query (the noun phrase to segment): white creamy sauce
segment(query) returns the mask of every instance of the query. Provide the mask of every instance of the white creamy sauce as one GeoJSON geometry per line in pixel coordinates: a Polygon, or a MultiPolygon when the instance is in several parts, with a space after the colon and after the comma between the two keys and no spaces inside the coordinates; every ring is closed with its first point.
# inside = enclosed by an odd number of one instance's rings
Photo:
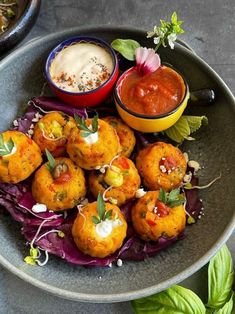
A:
{"type": "Polygon", "coordinates": [[[122,223],[120,219],[110,220],[112,219],[107,219],[103,221],[102,221],[96,225],[96,232],[100,237],[105,238],[109,236],[112,232],[114,227],[117,227],[118,225],[122,225],[122,223]]]}
{"type": "Polygon", "coordinates": [[[147,192],[142,188],[138,188],[140,189],[136,190],[135,196],[136,198],[140,198],[144,196],[147,192]]]}
{"type": "Polygon", "coordinates": [[[47,210],[47,206],[45,204],[41,204],[37,203],[38,204],[33,205],[32,210],[34,213],[39,213],[46,212],[47,210]]]}
{"type": "Polygon", "coordinates": [[[92,90],[98,87],[107,80],[110,76],[114,66],[110,53],[103,48],[92,43],[78,43],[65,48],[59,52],[51,63],[50,74],[52,80],[58,87],[71,92],[83,92],[92,90]]]}
{"type": "Polygon", "coordinates": [[[83,138],[85,142],[89,144],[93,144],[97,142],[99,137],[98,132],[94,132],[96,133],[92,133],[86,137],[83,138]]]}

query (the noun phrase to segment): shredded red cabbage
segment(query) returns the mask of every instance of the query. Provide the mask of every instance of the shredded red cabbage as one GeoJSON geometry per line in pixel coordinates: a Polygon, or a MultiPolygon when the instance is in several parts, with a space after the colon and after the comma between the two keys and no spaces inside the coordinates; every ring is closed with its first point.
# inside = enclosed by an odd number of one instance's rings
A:
{"type": "MultiPolygon", "coordinates": [[[[71,263],[86,266],[106,266],[120,258],[124,260],[143,260],[148,257],[154,256],[161,250],[165,249],[178,240],[182,239],[185,235],[181,234],[177,237],[169,238],[162,237],[156,242],[146,242],[138,238],[133,228],[131,221],[131,209],[135,201],[130,201],[121,207],[121,209],[128,223],[127,237],[122,247],[114,254],[106,258],[94,258],[80,252],[74,242],[71,232],[72,225],[77,213],[77,210],[69,210],[66,218],[61,214],[57,214],[53,212],[38,213],[36,214],[32,211],[32,207],[35,203],[30,190],[30,179],[22,183],[14,184],[10,184],[0,183],[0,204],[9,212],[13,219],[23,224],[22,233],[28,241],[32,240],[42,222],[46,220],[41,229],[40,233],[34,243],[44,250],[60,257],[71,263]],[[38,241],[37,240],[40,236],[55,229],[63,232],[65,237],[60,237],[57,232],[52,232],[44,236],[38,241]]],[[[37,112],[43,115],[43,111],[59,110],[73,116],[75,114],[85,117],[87,114],[86,109],[81,109],[69,107],[56,98],[43,96],[34,98],[30,101],[26,113],[21,117],[17,119],[18,125],[13,128],[22,132],[27,133],[37,112]]],[[[193,218],[197,219],[202,208],[202,203],[199,198],[198,194],[198,190],[185,190],[187,201],[186,210],[193,218]]],[[[140,149],[150,143],[159,140],[159,134],[153,134],[147,135],[136,132],[137,141],[139,145],[136,150],[140,149]]],[[[191,181],[192,185],[198,185],[198,180],[194,175],[191,181]]],[[[106,112],[105,108],[101,108],[101,113],[106,112]]],[[[111,108],[112,113],[114,108],[111,108]]]]}

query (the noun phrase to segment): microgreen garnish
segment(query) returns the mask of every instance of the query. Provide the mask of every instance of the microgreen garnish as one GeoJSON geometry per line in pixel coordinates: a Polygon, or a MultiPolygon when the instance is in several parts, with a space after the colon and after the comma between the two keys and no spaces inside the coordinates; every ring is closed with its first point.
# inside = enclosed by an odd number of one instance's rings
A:
{"type": "Polygon", "coordinates": [[[11,137],[7,142],[4,142],[3,137],[2,133],[1,135],[0,133],[0,156],[3,156],[11,154],[12,151],[14,147],[14,143],[11,137]]]}
{"type": "Polygon", "coordinates": [[[50,152],[46,149],[45,148],[46,155],[49,163],[45,165],[47,166],[46,167],[49,172],[53,172],[54,168],[55,168],[56,162],[54,158],[50,152]]]}
{"type": "Polygon", "coordinates": [[[92,220],[94,224],[98,224],[102,221],[105,221],[107,219],[111,219],[112,217],[112,209],[108,211],[105,211],[105,203],[102,196],[99,193],[97,200],[97,207],[98,217],[96,216],[92,216],[92,220]]]}
{"type": "Polygon", "coordinates": [[[86,137],[97,132],[98,130],[98,115],[95,115],[92,120],[91,125],[88,127],[86,124],[86,119],[84,117],[80,117],[76,115],[74,115],[74,117],[78,127],[82,132],[80,132],[80,134],[82,137],[86,137]]]}
{"type": "Polygon", "coordinates": [[[180,193],[180,189],[175,189],[168,193],[163,189],[161,187],[159,192],[158,199],[158,200],[165,204],[166,205],[171,208],[174,207],[178,206],[184,203],[185,201],[185,197],[181,194],[180,193]]]}
{"type": "Polygon", "coordinates": [[[160,46],[167,47],[167,42],[172,50],[174,47],[174,43],[177,39],[177,35],[184,33],[184,31],[181,27],[183,21],[179,21],[177,17],[177,13],[175,12],[174,12],[171,17],[171,22],[167,22],[167,21],[161,19],[160,22],[160,26],[154,26],[154,27],[153,31],[151,31],[147,32],[147,38],[149,38],[153,37],[154,43],[155,45],[156,43],[155,51],[157,51],[160,46]]]}

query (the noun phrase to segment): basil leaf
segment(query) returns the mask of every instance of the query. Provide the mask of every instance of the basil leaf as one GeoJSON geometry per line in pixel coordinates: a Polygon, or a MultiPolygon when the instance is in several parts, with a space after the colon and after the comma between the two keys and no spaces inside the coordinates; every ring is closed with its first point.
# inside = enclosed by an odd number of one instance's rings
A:
{"type": "Polygon", "coordinates": [[[105,213],[105,219],[111,219],[112,218],[112,214],[113,210],[112,209],[106,212],[105,213]]]}
{"type": "Polygon", "coordinates": [[[83,116],[82,118],[76,115],[74,115],[74,118],[76,122],[79,129],[82,130],[90,132],[90,131],[87,126],[85,122],[85,120],[83,116]]]}
{"type": "Polygon", "coordinates": [[[105,210],[105,203],[102,196],[101,197],[100,192],[97,199],[97,209],[99,217],[100,220],[104,220],[105,210]]]}
{"type": "Polygon", "coordinates": [[[186,199],[178,199],[176,200],[168,201],[167,203],[167,207],[168,206],[171,208],[184,204],[185,200],[186,199]]]}
{"type": "Polygon", "coordinates": [[[46,164],[46,169],[47,167],[48,171],[52,172],[53,171],[56,164],[56,162],[54,158],[50,152],[47,150],[49,149],[45,149],[46,154],[49,164],[46,164]]]}
{"type": "Polygon", "coordinates": [[[97,116],[96,114],[92,120],[92,129],[93,133],[96,133],[98,130],[98,114],[97,116]]]}
{"type": "Polygon", "coordinates": [[[220,309],[217,312],[216,310],[216,314],[231,314],[233,309],[233,302],[234,294],[233,292],[228,302],[226,302],[224,306],[220,309]]]}
{"type": "Polygon", "coordinates": [[[135,51],[140,45],[137,41],[129,39],[115,39],[111,44],[112,48],[117,51],[125,58],[131,61],[134,61],[135,59],[135,51]]]}
{"type": "Polygon", "coordinates": [[[167,290],[152,296],[139,299],[135,300],[131,303],[135,313],[140,314],[185,314],[205,314],[206,310],[201,300],[195,293],[190,290],[180,286],[176,285],[167,290]]]}
{"type": "Polygon", "coordinates": [[[208,271],[208,301],[207,306],[215,309],[224,305],[229,300],[231,293],[234,278],[233,263],[231,255],[226,245],[224,245],[220,250],[211,260],[209,264],[208,271]]]}
{"type": "Polygon", "coordinates": [[[158,200],[165,204],[166,204],[167,199],[167,195],[165,190],[161,188],[160,187],[158,198],[158,200]]]}
{"type": "Polygon", "coordinates": [[[168,201],[170,201],[177,200],[180,193],[180,190],[179,189],[175,189],[171,191],[168,196],[168,201]]]}
{"type": "Polygon", "coordinates": [[[80,133],[80,136],[84,138],[88,137],[88,136],[92,134],[89,132],[83,131],[83,129],[80,133]]]}
{"type": "Polygon", "coordinates": [[[92,216],[92,222],[95,224],[99,224],[100,222],[100,221],[96,216],[92,216]]]}

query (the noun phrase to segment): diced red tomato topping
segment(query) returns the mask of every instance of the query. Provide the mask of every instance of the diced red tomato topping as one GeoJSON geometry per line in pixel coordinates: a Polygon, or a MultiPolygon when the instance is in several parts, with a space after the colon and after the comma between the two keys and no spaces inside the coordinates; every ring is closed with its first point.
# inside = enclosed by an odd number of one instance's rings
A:
{"type": "Polygon", "coordinates": [[[155,226],[156,224],[156,222],[152,220],[147,220],[147,223],[151,226],[155,226]]]}
{"type": "Polygon", "coordinates": [[[125,159],[127,158],[122,157],[120,159],[119,157],[119,162],[122,167],[122,168],[127,169],[131,168],[130,167],[130,166],[127,160],[125,159]]]}
{"type": "Polygon", "coordinates": [[[69,172],[64,172],[66,173],[62,173],[58,178],[54,179],[54,183],[57,184],[62,184],[67,182],[71,180],[71,173],[69,172]]]}
{"type": "Polygon", "coordinates": [[[170,209],[167,205],[160,201],[158,199],[156,204],[157,210],[157,212],[160,216],[161,217],[167,216],[169,214],[170,210],[170,209]]]}
{"type": "Polygon", "coordinates": [[[175,158],[171,156],[167,156],[167,157],[161,159],[159,164],[160,166],[163,165],[166,169],[167,171],[170,170],[174,169],[177,165],[175,158]]]}

